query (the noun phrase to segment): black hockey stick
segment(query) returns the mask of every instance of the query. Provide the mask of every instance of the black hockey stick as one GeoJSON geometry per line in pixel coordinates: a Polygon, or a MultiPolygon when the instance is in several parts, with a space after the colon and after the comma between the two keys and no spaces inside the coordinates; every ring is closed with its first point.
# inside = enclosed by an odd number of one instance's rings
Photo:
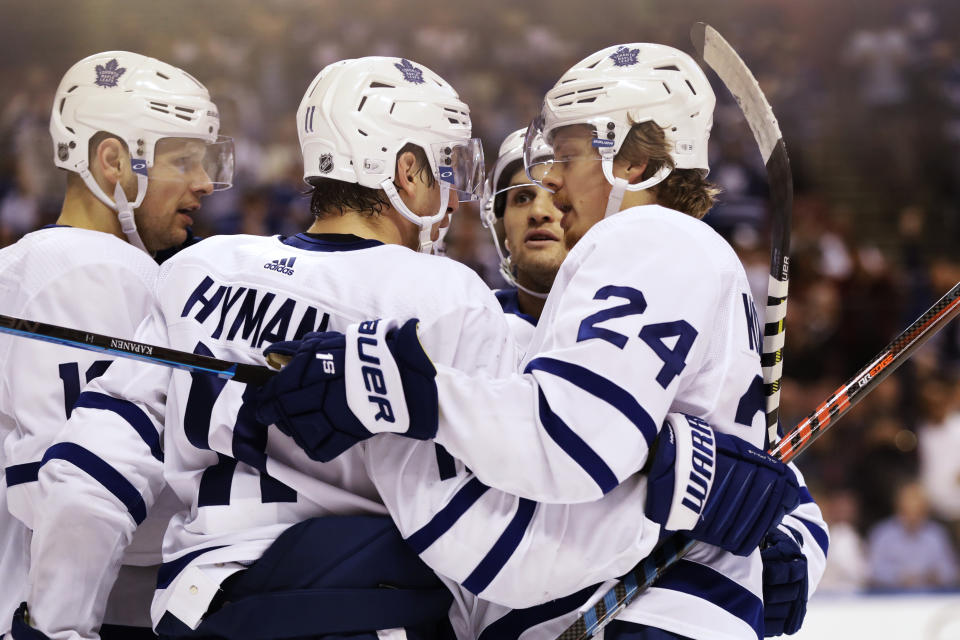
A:
{"type": "MultiPolygon", "coordinates": [[[[819,435],[843,416],[926,342],[960,313],[960,282],[890,343],[873,359],[784,437],[768,453],[787,463],[806,449],[819,435]]],[[[593,637],[627,606],[645,589],[649,587],[694,546],[695,542],[682,534],[673,534],[661,542],[651,553],[604,595],[601,600],[581,616],[559,636],[557,640],[580,640],[593,637]]]]}
{"type": "Polygon", "coordinates": [[[4,333],[92,351],[105,352],[123,357],[185,370],[211,373],[223,378],[245,383],[262,384],[276,373],[272,369],[255,365],[233,362],[158,346],[83,331],[4,315],[0,315],[0,333],[4,333]]]}
{"type": "Polygon", "coordinates": [[[734,97],[743,113],[756,141],[766,168],[771,200],[771,253],[770,274],[764,320],[762,362],[766,401],[766,416],[769,442],[777,442],[777,434],[783,351],[789,275],[789,257],[793,188],[790,164],[777,120],[767,100],[752,73],[736,52],[716,30],[703,23],[696,23],[691,30],[691,39],[700,56],[716,73],[734,97]]]}

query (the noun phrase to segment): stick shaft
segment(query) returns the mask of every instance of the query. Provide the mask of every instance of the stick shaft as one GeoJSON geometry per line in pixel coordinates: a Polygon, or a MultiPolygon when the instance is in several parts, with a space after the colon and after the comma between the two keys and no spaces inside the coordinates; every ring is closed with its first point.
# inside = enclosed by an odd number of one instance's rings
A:
{"type": "Polygon", "coordinates": [[[105,352],[118,356],[185,370],[215,374],[220,377],[247,383],[262,384],[275,373],[266,367],[229,361],[158,346],[10,316],[0,315],[0,332],[8,334],[96,352],[105,352]]]}

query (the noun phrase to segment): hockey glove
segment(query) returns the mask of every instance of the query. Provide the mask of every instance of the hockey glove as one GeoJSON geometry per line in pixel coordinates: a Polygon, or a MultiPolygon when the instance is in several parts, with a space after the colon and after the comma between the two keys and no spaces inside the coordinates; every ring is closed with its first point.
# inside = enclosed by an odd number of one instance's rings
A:
{"type": "Polygon", "coordinates": [[[799,488],[794,475],[787,466],[741,439],[715,431],[702,419],[674,412],[668,415],[652,454],[648,476],[646,516],[670,531],[685,530],[690,537],[711,544],[738,555],[747,556],[757,549],[764,536],[781,522],[782,517],[799,503],[799,488]]]}
{"type": "Polygon", "coordinates": [[[787,526],[781,525],[765,537],[761,546],[761,555],[763,563],[763,592],[765,637],[771,637],[783,634],[794,634],[800,629],[806,612],[808,593],[808,571],[806,558],[802,551],[802,537],[787,526]]]}
{"type": "Polygon", "coordinates": [[[370,321],[349,327],[346,335],[332,332],[309,333],[300,341],[277,342],[263,353],[292,356],[288,364],[255,394],[256,418],[263,423],[276,424],[281,431],[291,437],[312,459],[324,462],[331,460],[355,444],[377,433],[390,432],[419,439],[430,439],[436,434],[438,423],[438,404],[435,380],[436,370],[421,346],[417,334],[417,319],[411,319],[398,328],[386,321],[370,321]]]}

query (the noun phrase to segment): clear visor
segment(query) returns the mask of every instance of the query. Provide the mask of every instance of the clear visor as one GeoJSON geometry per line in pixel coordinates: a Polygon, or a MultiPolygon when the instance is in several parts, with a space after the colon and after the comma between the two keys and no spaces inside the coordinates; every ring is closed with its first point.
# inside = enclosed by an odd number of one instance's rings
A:
{"type": "Polygon", "coordinates": [[[430,148],[438,168],[438,179],[449,184],[451,189],[456,192],[460,202],[476,201],[482,197],[484,168],[482,145],[479,138],[473,138],[469,140],[444,143],[434,143],[430,148]]]}
{"type": "Polygon", "coordinates": [[[190,189],[215,191],[229,189],[233,185],[234,165],[234,146],[232,138],[220,136],[213,142],[207,142],[201,139],[181,137],[162,138],[156,143],[153,166],[146,170],[145,163],[133,158],[133,170],[141,174],[145,171],[150,181],[168,181],[187,182],[190,189]]]}
{"type": "Polygon", "coordinates": [[[524,164],[527,174],[531,181],[542,188],[552,191],[545,183],[547,176],[565,172],[575,165],[584,162],[598,162],[602,160],[600,149],[613,147],[613,141],[597,137],[595,128],[588,124],[575,124],[557,128],[545,135],[541,116],[531,121],[524,138],[523,155],[524,164]]]}

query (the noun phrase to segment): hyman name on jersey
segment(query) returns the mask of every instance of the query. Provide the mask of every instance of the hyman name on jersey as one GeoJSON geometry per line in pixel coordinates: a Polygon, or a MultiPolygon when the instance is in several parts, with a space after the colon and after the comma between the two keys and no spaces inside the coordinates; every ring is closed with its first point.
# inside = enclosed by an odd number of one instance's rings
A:
{"type": "Polygon", "coordinates": [[[209,335],[214,339],[220,339],[226,329],[225,340],[236,341],[240,340],[259,350],[266,343],[299,339],[309,332],[326,330],[329,322],[329,314],[325,312],[321,315],[318,309],[301,301],[290,298],[278,299],[277,294],[248,287],[218,284],[207,275],[190,295],[180,317],[192,316],[199,324],[216,321],[216,327],[209,335]]]}

